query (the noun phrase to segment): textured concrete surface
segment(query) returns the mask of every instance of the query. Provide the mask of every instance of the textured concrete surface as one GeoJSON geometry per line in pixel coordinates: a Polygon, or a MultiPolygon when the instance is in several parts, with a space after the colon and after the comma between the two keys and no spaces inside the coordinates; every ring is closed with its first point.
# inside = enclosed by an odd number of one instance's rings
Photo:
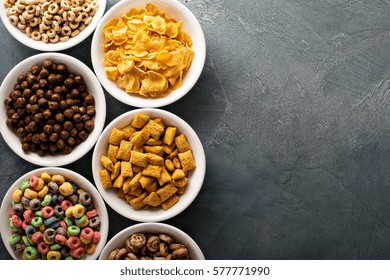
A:
{"type": "MultiPolygon", "coordinates": [[[[390,0],[336,0],[313,1],[297,0],[265,0],[261,1],[241,0],[181,0],[198,18],[204,30],[207,42],[206,65],[198,83],[186,97],[172,105],[163,108],[184,118],[198,134],[204,146],[207,160],[207,173],[202,190],[192,205],[180,215],[165,222],[176,226],[186,232],[199,244],[207,259],[390,259],[390,253],[390,67],[390,27],[389,20],[390,0]]],[[[17,177],[36,167],[13,154],[0,138],[0,199],[17,177]]],[[[23,46],[9,35],[0,23],[0,81],[17,62],[37,52],[23,46]]],[[[64,52],[82,60],[91,67],[89,52],[91,37],[80,45],[64,52]]],[[[123,218],[110,209],[110,238],[120,230],[135,223],[123,218]]],[[[106,95],[108,105],[107,122],[131,108],[106,95]]],[[[78,162],[65,167],[79,172],[93,181],[90,168],[91,152],[78,162]]],[[[0,242],[0,259],[11,258],[0,242]]],[[[108,8],[116,1],[109,0],[108,8]]]]}

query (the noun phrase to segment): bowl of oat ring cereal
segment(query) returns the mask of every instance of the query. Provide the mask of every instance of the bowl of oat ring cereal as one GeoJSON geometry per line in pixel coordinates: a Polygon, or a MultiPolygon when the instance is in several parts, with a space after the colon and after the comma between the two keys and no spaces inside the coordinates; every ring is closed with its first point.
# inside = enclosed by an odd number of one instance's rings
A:
{"type": "Polygon", "coordinates": [[[98,260],[204,260],[205,258],[200,248],[197,244],[188,234],[174,226],[163,223],[140,223],[123,229],[107,242],[100,255],[98,260]]]}
{"type": "Polygon", "coordinates": [[[94,73],[82,62],[68,55],[57,53],[45,52],[25,59],[14,67],[5,78],[0,88],[0,98],[2,102],[0,108],[0,132],[8,146],[20,157],[34,164],[41,166],[59,166],[69,164],[83,157],[94,145],[103,129],[106,113],[106,104],[103,90],[94,73]]]}
{"type": "Polygon", "coordinates": [[[201,142],[195,131],[183,119],[172,113],[161,109],[151,108],[131,110],[119,116],[106,126],[95,146],[92,157],[92,170],[95,183],[103,198],[112,209],[126,218],[141,222],[159,222],[173,217],[181,213],[195,200],[201,189],[205,177],[206,163],[204,150],[201,142]]]}
{"type": "Polygon", "coordinates": [[[58,51],[70,48],[81,42],[89,36],[95,29],[99,21],[105,12],[106,0],[55,0],[51,1],[29,0],[4,0],[0,6],[0,16],[6,28],[17,41],[31,48],[42,51],[58,51]]]}
{"type": "Polygon", "coordinates": [[[80,174],[68,169],[60,167],[43,167],[28,172],[20,177],[10,186],[2,201],[0,211],[0,232],[4,245],[11,256],[17,260],[30,260],[45,259],[49,260],[72,259],[83,259],[92,260],[97,259],[105,245],[108,236],[109,220],[105,203],[92,183],[80,174]]]}

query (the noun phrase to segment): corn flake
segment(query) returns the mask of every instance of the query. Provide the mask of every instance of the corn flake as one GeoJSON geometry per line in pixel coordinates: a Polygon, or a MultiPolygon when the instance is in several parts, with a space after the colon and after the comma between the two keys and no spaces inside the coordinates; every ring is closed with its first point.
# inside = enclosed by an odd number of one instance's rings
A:
{"type": "Polygon", "coordinates": [[[171,91],[180,87],[183,79],[193,60],[194,54],[192,48],[192,40],[190,36],[182,30],[182,22],[168,16],[163,12],[158,10],[154,4],[149,3],[142,9],[131,9],[119,18],[113,18],[104,25],[103,29],[105,54],[104,57],[104,62],[107,78],[115,82],[117,86],[129,94],[139,95],[148,98],[156,98],[168,95],[171,91]]]}

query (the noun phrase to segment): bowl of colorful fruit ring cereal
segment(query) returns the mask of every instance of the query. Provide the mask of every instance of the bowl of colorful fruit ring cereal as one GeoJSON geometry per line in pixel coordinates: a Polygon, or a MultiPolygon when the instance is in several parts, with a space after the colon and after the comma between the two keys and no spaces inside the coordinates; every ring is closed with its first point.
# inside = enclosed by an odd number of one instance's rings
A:
{"type": "Polygon", "coordinates": [[[206,167],[205,155],[202,144],[195,131],[183,119],[172,113],[161,109],[146,108],[129,111],[117,117],[104,129],[95,146],[92,158],[92,170],[95,184],[106,203],[114,210],[123,216],[129,219],[141,222],[158,222],[174,217],[186,209],[196,198],[202,186],[204,180],[206,167]]]}
{"type": "Polygon", "coordinates": [[[2,240],[10,255],[16,260],[33,260],[40,259],[49,260],[72,259],[85,259],[90,260],[97,259],[103,248],[107,239],[109,224],[107,211],[104,202],[96,189],[85,177],[71,170],[59,167],[45,167],[33,170],[21,176],[8,190],[2,201],[0,212],[0,227],[2,240]]]}
{"type": "Polygon", "coordinates": [[[141,223],[125,228],[108,241],[99,258],[101,260],[204,260],[205,258],[201,250],[197,244],[188,234],[174,226],[163,223],[141,223]]]}

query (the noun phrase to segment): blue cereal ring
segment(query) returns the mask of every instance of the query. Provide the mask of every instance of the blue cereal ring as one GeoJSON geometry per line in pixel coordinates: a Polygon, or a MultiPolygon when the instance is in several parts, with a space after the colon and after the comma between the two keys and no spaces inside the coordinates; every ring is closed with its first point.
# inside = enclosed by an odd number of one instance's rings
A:
{"type": "Polygon", "coordinates": [[[26,236],[27,235],[29,237],[31,237],[36,231],[35,227],[31,225],[29,226],[25,229],[26,236]]]}

